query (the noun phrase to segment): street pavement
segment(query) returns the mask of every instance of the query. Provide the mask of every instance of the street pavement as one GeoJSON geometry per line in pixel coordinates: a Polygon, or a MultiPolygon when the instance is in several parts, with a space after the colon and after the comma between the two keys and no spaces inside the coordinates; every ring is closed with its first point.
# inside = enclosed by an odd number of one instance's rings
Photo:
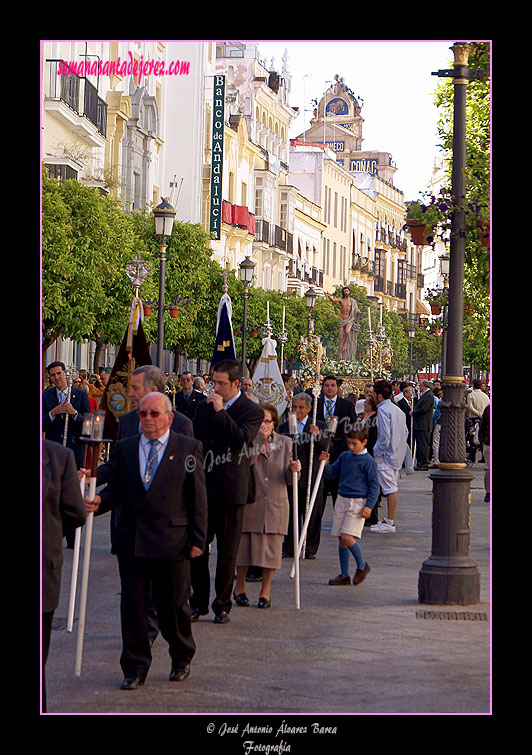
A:
{"type": "MultiPolygon", "coordinates": [[[[295,608],[295,580],[289,578],[293,560],[283,559],[282,569],[273,577],[271,609],[258,609],[259,584],[247,583],[250,607],[233,606],[228,625],[215,625],[212,613],[192,625],[197,651],[186,682],[169,682],[170,660],[166,642],[159,636],[153,646],[153,662],[145,685],[134,691],[121,691],[119,598],[120,588],[116,558],[110,554],[109,514],[94,518],[93,538],[81,676],[74,675],[78,620],[71,634],[66,631],[72,557],[72,550],[65,550],[61,599],[55,614],[46,674],[48,714],[189,714],[179,721],[192,728],[192,734],[231,752],[301,752],[305,736],[320,740],[323,749],[350,724],[349,714],[378,715],[411,714],[491,714],[491,662],[490,559],[491,505],[484,503],[483,470],[479,462],[471,467],[471,556],[481,572],[480,603],[468,606],[430,605],[418,603],[418,572],[431,553],[432,480],[428,471],[401,476],[395,534],[376,534],[365,528],[360,545],[372,571],[361,585],[329,587],[328,580],[339,573],[337,539],[331,536],[332,506],[329,498],[323,520],[321,543],[317,559],[300,561],[300,610],[295,608]],[[334,722],[334,729],[319,731],[310,724],[334,722]],[[283,727],[299,727],[298,734],[283,727]],[[263,727],[260,733],[251,725],[263,727]]],[[[214,564],[216,540],[210,558],[214,564]]],[[[379,515],[387,511],[384,501],[379,515]]]]}

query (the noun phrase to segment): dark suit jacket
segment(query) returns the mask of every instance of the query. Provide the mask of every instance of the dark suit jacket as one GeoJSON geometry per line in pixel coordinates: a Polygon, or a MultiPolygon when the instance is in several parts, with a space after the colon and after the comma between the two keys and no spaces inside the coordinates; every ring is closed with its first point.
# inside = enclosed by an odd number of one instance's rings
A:
{"type": "Polygon", "coordinates": [[[190,419],[193,420],[196,410],[198,404],[206,399],[205,395],[199,391],[193,390],[190,397],[187,402],[185,400],[183,391],[179,391],[175,396],[175,408],[190,419]]]}
{"type": "MultiPolygon", "coordinates": [[[[307,490],[310,460],[310,450],[311,444],[310,439],[311,435],[308,428],[312,421],[310,413],[307,419],[307,423],[304,431],[298,440],[297,447],[297,456],[301,463],[301,473],[299,479],[299,487],[307,490]]],[[[314,484],[315,477],[319,466],[319,455],[323,449],[324,451],[327,439],[325,432],[327,428],[326,423],[317,419],[316,424],[321,432],[315,440],[314,447],[312,469],[312,484],[314,484]]],[[[278,430],[279,434],[288,435],[289,428],[288,421],[280,425],[278,430]]]]}
{"type": "MultiPolygon", "coordinates": [[[[331,457],[330,462],[334,462],[342,452],[348,450],[346,438],[346,434],[352,427],[356,421],[355,405],[348,399],[341,397],[337,397],[335,406],[334,415],[339,420],[337,430],[330,448],[331,457]]],[[[321,395],[318,399],[317,404],[317,419],[325,423],[325,396],[321,395]]]]}
{"type": "Polygon", "coordinates": [[[198,441],[170,431],[168,443],[149,490],[145,490],[141,477],[138,454],[140,435],[133,436],[117,441],[111,462],[112,468],[107,485],[100,493],[102,502],[98,510],[99,515],[119,505],[121,513],[113,536],[112,553],[121,556],[131,556],[178,560],[186,558],[193,545],[205,550],[207,515],[205,480],[201,445],[198,441]]]}
{"type": "Polygon", "coordinates": [[[425,391],[422,395],[415,400],[414,407],[412,415],[413,419],[413,430],[430,432],[432,428],[432,417],[434,406],[434,394],[430,389],[425,391]]]}
{"type": "MultiPolygon", "coordinates": [[[[70,402],[78,412],[76,420],[72,415],[69,416],[67,432],[67,447],[73,449],[77,466],[81,465],[82,451],[81,446],[75,443],[73,438],[81,434],[84,414],[91,412],[88,392],[72,387],[70,402]]],[[[42,393],[42,426],[46,439],[63,444],[63,438],[65,418],[65,414],[57,415],[52,421],[49,416],[49,412],[58,405],[57,392],[54,386],[42,393]]]]}
{"type": "Polygon", "coordinates": [[[243,394],[226,410],[216,412],[211,404],[205,401],[198,404],[194,420],[194,436],[203,443],[206,479],[209,502],[221,505],[244,504],[248,502],[251,454],[251,446],[264,417],[264,412],[257,404],[249,399],[243,394]]]}
{"type": "Polygon", "coordinates": [[[405,418],[408,431],[407,443],[410,445],[411,437],[411,431],[413,427],[413,418],[410,414],[410,406],[406,399],[402,398],[397,404],[402,410],[405,414],[405,418]]]}
{"type": "Polygon", "coordinates": [[[58,443],[44,439],[42,445],[42,612],[47,613],[55,610],[59,602],[62,564],[63,564],[63,536],[85,523],[86,513],[81,494],[74,455],[71,450],[58,443]]]}

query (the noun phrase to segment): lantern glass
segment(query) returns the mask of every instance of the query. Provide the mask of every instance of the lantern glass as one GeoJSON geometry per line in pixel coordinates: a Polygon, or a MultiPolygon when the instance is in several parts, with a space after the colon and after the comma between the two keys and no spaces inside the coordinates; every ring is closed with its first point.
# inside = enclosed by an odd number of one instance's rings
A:
{"type": "Polygon", "coordinates": [[[440,271],[442,276],[448,276],[450,271],[450,259],[448,255],[444,255],[439,258],[440,260],[440,271]]]}
{"type": "Polygon", "coordinates": [[[89,412],[84,414],[82,430],[82,435],[89,437],[92,435],[93,419],[93,414],[89,412]]]}
{"type": "Polygon", "coordinates": [[[409,328],[408,333],[410,339],[413,340],[415,337],[415,329],[413,328],[409,328]]]}
{"type": "Polygon", "coordinates": [[[98,441],[99,440],[103,440],[104,432],[105,411],[96,411],[93,416],[94,416],[92,432],[92,440],[98,441]]]}
{"type": "Polygon", "coordinates": [[[305,294],[305,299],[307,308],[310,309],[314,306],[315,299],[317,295],[313,289],[309,288],[305,294]]]}
{"type": "Polygon", "coordinates": [[[253,280],[253,278],[255,267],[255,263],[247,255],[245,260],[240,263],[239,268],[239,275],[240,279],[243,283],[248,284],[253,280]]]}
{"type": "Polygon", "coordinates": [[[296,435],[297,433],[297,417],[295,412],[289,412],[288,415],[289,434],[292,435],[296,435]]]}
{"type": "Polygon", "coordinates": [[[171,237],[173,225],[176,214],[175,210],[164,197],[163,200],[154,210],[155,230],[156,235],[162,237],[171,237]]]}

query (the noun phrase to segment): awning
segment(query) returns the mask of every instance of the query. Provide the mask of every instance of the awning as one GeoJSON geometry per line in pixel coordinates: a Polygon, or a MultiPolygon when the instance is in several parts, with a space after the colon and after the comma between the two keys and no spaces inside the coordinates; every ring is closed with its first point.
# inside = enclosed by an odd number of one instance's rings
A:
{"type": "Polygon", "coordinates": [[[431,315],[431,312],[423,302],[417,298],[416,299],[416,314],[421,315],[431,315]]]}

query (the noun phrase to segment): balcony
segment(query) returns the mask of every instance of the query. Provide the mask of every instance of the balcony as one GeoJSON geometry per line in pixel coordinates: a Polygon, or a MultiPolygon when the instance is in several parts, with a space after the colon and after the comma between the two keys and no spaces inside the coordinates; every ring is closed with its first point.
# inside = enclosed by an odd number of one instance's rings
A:
{"type": "Polygon", "coordinates": [[[310,273],[305,272],[305,265],[301,262],[297,260],[291,260],[289,265],[288,274],[290,277],[321,287],[323,284],[323,271],[319,270],[318,268],[312,267],[310,273]]]}
{"type": "Polygon", "coordinates": [[[223,222],[236,228],[247,231],[248,234],[255,235],[255,215],[252,214],[247,207],[234,205],[224,199],[222,202],[222,222],[223,222]]]}
{"type": "Polygon", "coordinates": [[[274,225],[263,219],[256,219],[256,225],[255,242],[261,242],[266,244],[273,249],[280,250],[285,253],[291,255],[293,250],[293,235],[280,226],[274,225]]]}
{"type": "Polygon", "coordinates": [[[107,103],[99,97],[96,89],[85,77],[81,77],[75,74],[58,74],[59,60],[49,60],[49,79],[44,101],[44,109],[55,117],[73,132],[88,142],[91,147],[104,147],[106,140],[107,103]]]}
{"type": "Polygon", "coordinates": [[[406,284],[400,283],[395,283],[395,297],[401,299],[406,300],[406,293],[407,291],[406,284]]]}

